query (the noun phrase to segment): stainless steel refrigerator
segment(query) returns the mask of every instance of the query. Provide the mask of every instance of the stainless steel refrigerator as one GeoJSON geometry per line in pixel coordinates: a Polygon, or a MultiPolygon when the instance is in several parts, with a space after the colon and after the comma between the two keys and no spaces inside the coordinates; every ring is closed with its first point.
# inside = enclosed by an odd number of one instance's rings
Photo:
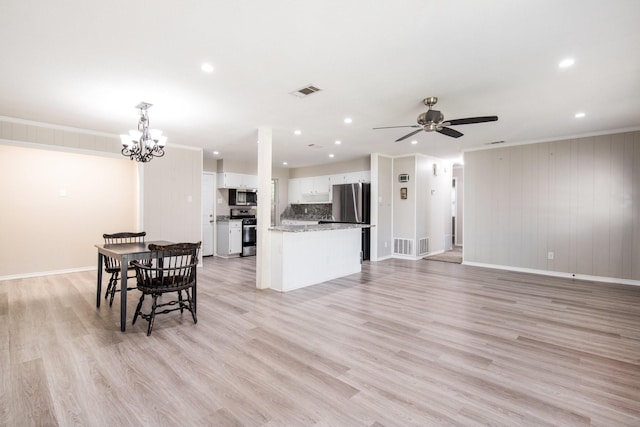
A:
{"type": "MultiPolygon", "coordinates": [[[[332,188],[332,222],[353,223],[357,223],[370,224],[370,211],[371,207],[370,194],[370,184],[366,183],[348,184],[334,185],[332,188]]],[[[370,260],[370,228],[362,228],[362,256],[363,260],[370,260]]]]}

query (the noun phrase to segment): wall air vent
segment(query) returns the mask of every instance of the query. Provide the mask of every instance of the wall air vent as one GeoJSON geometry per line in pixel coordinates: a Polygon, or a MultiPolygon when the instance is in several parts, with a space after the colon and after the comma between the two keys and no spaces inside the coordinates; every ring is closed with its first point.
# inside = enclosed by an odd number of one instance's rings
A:
{"type": "Polygon", "coordinates": [[[427,254],[429,250],[429,238],[425,237],[420,239],[419,240],[418,256],[422,256],[427,254]]]}
{"type": "Polygon", "coordinates": [[[316,86],[312,85],[308,85],[304,87],[303,87],[292,92],[290,92],[290,94],[301,98],[306,97],[317,92],[321,91],[321,89],[316,86]]]}
{"type": "Polygon", "coordinates": [[[394,238],[394,253],[404,255],[413,255],[413,239],[408,239],[394,238]]]}

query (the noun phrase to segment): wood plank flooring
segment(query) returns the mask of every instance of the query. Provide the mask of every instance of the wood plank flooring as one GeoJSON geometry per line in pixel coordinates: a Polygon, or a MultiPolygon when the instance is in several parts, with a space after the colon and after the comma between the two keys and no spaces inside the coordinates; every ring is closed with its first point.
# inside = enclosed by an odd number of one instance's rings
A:
{"type": "MultiPolygon", "coordinates": [[[[542,426],[640,426],[640,287],[569,280],[430,261],[391,260],[364,264],[362,273],[285,294],[254,289],[255,258],[223,260],[207,257],[199,274],[197,325],[189,315],[176,312],[157,317],[152,336],[146,337],[146,322],[139,321],[122,334],[119,329],[119,298],[110,306],[95,307],[95,271],[0,282],[0,426],[135,426],[168,425],[211,426],[419,426],[459,425],[542,426]]],[[[131,316],[139,295],[133,290],[128,300],[131,316]]]]}

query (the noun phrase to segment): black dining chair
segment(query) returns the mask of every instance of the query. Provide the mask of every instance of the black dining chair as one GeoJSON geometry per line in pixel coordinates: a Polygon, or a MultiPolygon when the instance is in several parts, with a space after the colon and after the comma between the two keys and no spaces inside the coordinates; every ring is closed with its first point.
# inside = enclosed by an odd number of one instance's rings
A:
{"type": "MultiPolygon", "coordinates": [[[[117,283],[120,278],[121,268],[120,262],[113,258],[105,257],[104,262],[106,272],[110,274],[109,282],[105,292],[105,299],[110,296],[109,305],[111,306],[114,299],[115,293],[120,291],[117,287],[117,283]]],[[[106,244],[142,243],[146,242],[145,241],[146,232],[119,232],[121,233],[107,234],[103,234],[104,242],[106,244]]],[[[128,271],[135,272],[135,268],[130,264],[127,269],[128,271]]],[[[132,287],[126,290],[131,290],[136,288],[132,287]]],[[[136,276],[128,276],[128,278],[133,278],[136,276]]]]}
{"type": "Polygon", "coordinates": [[[182,314],[185,309],[191,313],[194,323],[197,323],[196,309],[197,305],[197,275],[198,253],[202,242],[196,243],[180,243],[161,246],[150,244],[151,258],[149,263],[138,261],[132,263],[136,270],[137,288],[142,292],[132,321],[133,325],[139,316],[148,321],[147,336],[151,334],[156,314],[168,313],[179,309],[182,314]],[[142,313],[143,302],[146,295],[150,295],[152,299],[152,305],[149,313],[142,313]],[[158,297],[171,293],[176,293],[175,298],[158,304],[158,297]],[[157,311],[161,308],[178,305],[173,308],[167,308],[162,311],[157,311]]]}

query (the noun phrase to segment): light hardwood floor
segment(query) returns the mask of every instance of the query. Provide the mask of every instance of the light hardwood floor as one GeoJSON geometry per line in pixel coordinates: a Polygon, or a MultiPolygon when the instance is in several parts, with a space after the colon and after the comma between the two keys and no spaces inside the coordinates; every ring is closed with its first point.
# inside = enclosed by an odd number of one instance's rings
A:
{"type": "MultiPolygon", "coordinates": [[[[224,260],[208,258],[199,272],[198,325],[193,324],[190,315],[175,312],[157,317],[152,336],[146,337],[146,323],[142,321],[120,333],[118,303],[95,308],[95,271],[0,282],[0,426],[107,426],[177,425],[200,426],[321,426],[502,425],[506,426],[569,425],[640,426],[640,287],[576,281],[480,268],[442,262],[391,260],[363,265],[363,273],[285,294],[254,289],[255,258],[224,260]]],[[[131,291],[128,309],[132,315],[137,299],[137,291],[131,291]]]]}

